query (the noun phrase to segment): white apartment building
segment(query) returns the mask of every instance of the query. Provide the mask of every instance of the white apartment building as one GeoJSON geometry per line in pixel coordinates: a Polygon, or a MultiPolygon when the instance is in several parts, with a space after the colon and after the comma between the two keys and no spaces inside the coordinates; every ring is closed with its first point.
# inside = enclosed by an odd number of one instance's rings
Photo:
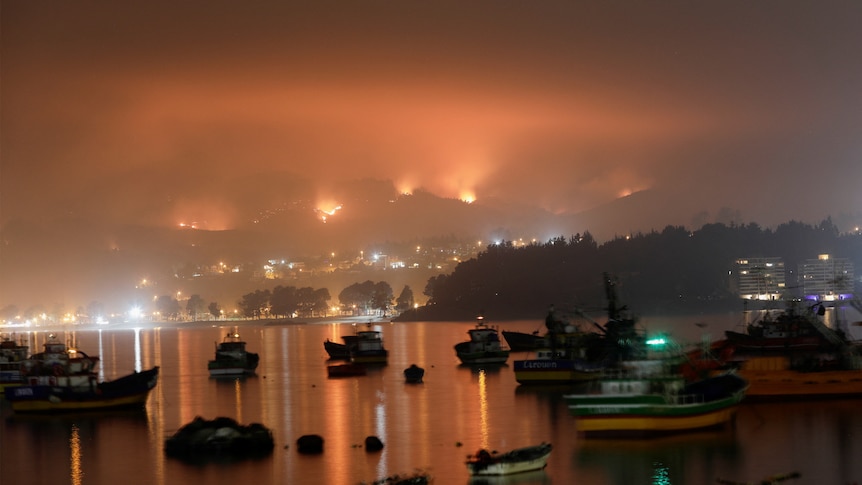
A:
{"type": "Polygon", "coordinates": [[[778,257],[757,257],[755,258],[741,258],[736,261],[737,289],[741,298],[749,300],[774,300],[781,299],[786,289],[785,272],[785,266],[783,260],[778,257]]]}

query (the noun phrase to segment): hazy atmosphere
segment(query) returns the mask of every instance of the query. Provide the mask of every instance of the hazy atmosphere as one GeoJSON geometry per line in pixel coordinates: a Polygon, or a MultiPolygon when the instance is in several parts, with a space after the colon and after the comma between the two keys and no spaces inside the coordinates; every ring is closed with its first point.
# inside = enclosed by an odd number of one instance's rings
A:
{"type": "MultiPolygon", "coordinates": [[[[357,244],[449,234],[461,235],[459,226],[434,225],[454,213],[405,208],[391,215],[368,201],[376,195],[389,203],[416,193],[514,213],[535,223],[553,219],[555,226],[536,237],[590,230],[605,236],[678,224],[693,226],[707,222],[755,222],[767,227],[787,221],[854,220],[862,207],[862,138],[862,62],[862,3],[856,1],[414,2],[57,1],[1,0],[0,47],[0,212],[3,289],[23,293],[50,269],[58,271],[78,256],[67,248],[62,265],[44,255],[23,254],[36,245],[49,252],[63,240],[48,228],[69,221],[103,231],[85,243],[116,251],[116,227],[195,228],[206,232],[261,227],[276,211],[303,210],[321,226],[345,218],[374,231],[357,244]],[[579,217],[639,191],[645,199],[594,225],[579,217]],[[402,229],[384,232],[370,222],[376,214],[402,229]],[[415,225],[399,220],[419,215],[423,223],[415,225]]],[[[317,233],[283,221],[271,229],[322,250],[346,233],[317,233]]],[[[492,227],[520,231],[511,218],[496,215],[492,227]]]]}

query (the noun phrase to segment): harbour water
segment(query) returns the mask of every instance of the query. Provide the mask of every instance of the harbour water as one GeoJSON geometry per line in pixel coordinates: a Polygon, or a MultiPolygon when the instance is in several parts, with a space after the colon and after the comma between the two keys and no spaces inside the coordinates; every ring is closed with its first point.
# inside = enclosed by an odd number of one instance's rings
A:
{"type": "MultiPolygon", "coordinates": [[[[328,484],[351,485],[420,472],[430,475],[434,484],[557,484],[612,485],[653,484],[709,484],[721,479],[745,483],[796,471],[801,477],[785,483],[846,485],[862,482],[862,399],[803,402],[742,403],[733,428],[652,439],[592,440],[578,436],[561,395],[568,390],[519,386],[514,377],[511,361],[528,356],[513,353],[507,365],[484,368],[460,366],[452,346],[465,339],[474,322],[380,323],[390,353],[388,366],[370,370],[366,376],[328,379],[323,341],[354,333],[353,323],[270,325],[248,322],[238,325],[217,323],[77,330],[56,333],[90,354],[100,355],[100,378],[110,380],[136,370],[160,366],[160,379],[143,411],[53,416],[15,416],[5,401],[0,404],[0,475],[4,484],[69,483],[74,485],[141,484],[328,484]],[[197,416],[209,419],[225,415],[245,424],[257,422],[271,429],[277,446],[267,458],[231,462],[219,461],[191,464],[164,456],[163,441],[197,416]],[[463,461],[480,448],[501,451],[546,441],[555,446],[545,470],[507,478],[471,480],[463,461]],[[232,328],[238,328],[250,351],[261,354],[257,376],[240,379],[209,377],[206,363],[213,357],[215,344],[232,328]],[[326,440],[321,455],[298,454],[295,440],[305,434],[318,434],[326,440]],[[423,384],[405,384],[402,371],[413,362],[427,370],[423,384]],[[382,451],[370,453],[362,445],[367,436],[377,436],[385,443],[382,451]]],[[[740,323],[740,315],[724,315],[642,319],[649,333],[667,332],[679,341],[694,342],[706,335],[717,338],[740,323]]],[[[497,322],[501,330],[540,331],[543,321],[497,322]]],[[[49,333],[45,330],[17,332],[29,339],[31,349],[40,349],[49,333]]]]}

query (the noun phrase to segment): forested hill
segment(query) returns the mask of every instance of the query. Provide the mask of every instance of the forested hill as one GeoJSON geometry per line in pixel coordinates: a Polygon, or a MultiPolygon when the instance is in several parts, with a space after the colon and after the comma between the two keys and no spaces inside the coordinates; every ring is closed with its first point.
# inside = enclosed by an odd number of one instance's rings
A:
{"type": "Polygon", "coordinates": [[[743,309],[742,301],[732,290],[735,277],[735,261],[741,258],[780,257],[784,259],[789,296],[794,296],[798,264],[822,254],[851,260],[858,273],[862,268],[862,234],[840,234],[830,218],[815,226],[790,221],[773,229],[764,229],[756,224],[736,225],[711,224],[693,232],[681,227],[669,226],[662,231],[616,238],[599,246],[589,233],[557,238],[546,243],[517,247],[508,242],[490,246],[475,258],[459,264],[452,273],[430,278],[424,292],[430,298],[427,305],[403,314],[398,320],[429,320],[470,319],[480,312],[493,319],[543,318],[550,303],[561,309],[576,307],[585,311],[600,312],[606,303],[603,274],[608,273],[615,279],[619,302],[638,314],[654,314],[691,313],[743,309]]]}

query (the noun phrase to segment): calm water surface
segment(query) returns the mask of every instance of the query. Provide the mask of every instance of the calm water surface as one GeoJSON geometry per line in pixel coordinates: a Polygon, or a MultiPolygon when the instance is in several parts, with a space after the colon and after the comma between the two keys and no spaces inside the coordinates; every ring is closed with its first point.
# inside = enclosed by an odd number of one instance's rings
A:
{"type": "MultiPolygon", "coordinates": [[[[14,416],[6,402],[0,403],[0,475],[3,484],[237,484],[356,484],[420,470],[431,475],[435,484],[568,484],[603,485],[716,483],[717,478],[753,483],[768,476],[797,471],[802,477],[787,484],[862,484],[862,400],[756,404],[743,404],[733,429],[648,440],[589,440],[578,436],[561,396],[566,390],[518,386],[510,361],[527,356],[513,353],[508,366],[482,369],[460,366],[452,346],[465,339],[474,322],[382,323],[385,344],[390,351],[389,365],[357,378],[327,379],[327,357],[321,342],[354,332],[352,324],[338,323],[271,326],[246,323],[239,329],[250,350],[261,354],[258,376],[244,379],[213,379],[208,376],[206,362],[213,356],[214,346],[232,326],[195,324],[194,328],[103,329],[68,332],[82,351],[101,356],[102,378],[109,380],[135,370],[161,366],[160,379],[144,411],[56,417],[14,416]],[[260,422],[273,431],[277,446],[270,457],[230,463],[187,464],[164,456],[163,440],[197,416],[209,419],[224,415],[245,424],[260,422]],[[503,479],[471,481],[463,463],[467,455],[481,448],[504,450],[546,441],[555,445],[546,470],[503,479]],[[294,441],[303,434],[320,434],[326,441],[322,455],[300,455],[294,441]],[[402,370],[413,363],[427,368],[424,384],[404,384],[402,370]],[[386,444],[380,453],[367,453],[361,445],[372,434],[386,444]]],[[[738,315],[642,319],[649,331],[668,331],[679,340],[695,342],[705,333],[718,337],[741,322],[738,315]]],[[[500,322],[499,328],[526,331],[541,329],[542,321],[500,322]]],[[[33,349],[40,349],[48,332],[27,332],[33,349]]]]}

